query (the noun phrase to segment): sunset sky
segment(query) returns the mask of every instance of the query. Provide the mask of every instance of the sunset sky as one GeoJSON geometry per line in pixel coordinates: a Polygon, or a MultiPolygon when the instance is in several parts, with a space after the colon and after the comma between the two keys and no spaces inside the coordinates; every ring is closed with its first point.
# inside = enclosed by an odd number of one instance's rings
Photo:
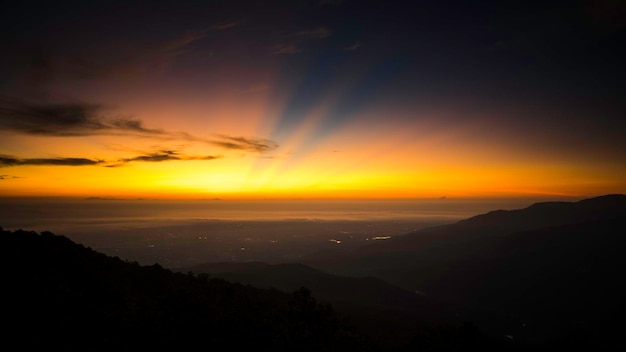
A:
{"type": "Polygon", "coordinates": [[[625,1],[609,1],[435,1],[286,0],[282,1],[210,1],[74,2],[14,2],[4,5],[0,18],[0,78],[0,195],[143,198],[366,198],[587,196],[626,192],[626,13],[625,1]]]}

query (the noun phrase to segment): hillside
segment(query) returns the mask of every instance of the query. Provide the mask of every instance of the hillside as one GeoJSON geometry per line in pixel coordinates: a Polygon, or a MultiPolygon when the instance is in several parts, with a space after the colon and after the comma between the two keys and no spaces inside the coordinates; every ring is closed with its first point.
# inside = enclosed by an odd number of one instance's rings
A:
{"type": "Polygon", "coordinates": [[[331,275],[298,263],[279,264],[273,265],[262,263],[207,263],[180,270],[184,271],[192,271],[196,273],[205,273],[227,279],[231,281],[239,282],[262,288],[274,288],[287,292],[292,292],[302,285],[312,290],[320,300],[356,304],[363,304],[371,306],[391,307],[406,309],[411,308],[425,310],[431,310],[434,303],[421,295],[395,286],[373,277],[365,278],[360,278],[331,275]]]}
{"type": "Polygon", "coordinates": [[[570,335],[592,339],[612,340],[611,334],[624,325],[617,316],[624,312],[623,297],[626,293],[626,281],[622,273],[626,267],[622,258],[626,248],[626,195],[610,195],[571,203],[565,202],[539,203],[524,209],[509,211],[495,211],[452,224],[422,230],[372,246],[362,247],[345,256],[314,256],[303,262],[309,265],[340,275],[374,276],[410,290],[418,290],[432,297],[457,306],[460,312],[467,314],[495,334],[512,336],[530,341],[543,341],[569,339],[570,335]],[[482,318],[486,313],[509,317],[508,321],[496,322],[492,317],[482,318]]]}
{"type": "MultiPolygon", "coordinates": [[[[511,347],[488,339],[470,323],[451,325],[415,325],[410,320],[416,317],[402,318],[402,307],[383,315],[368,310],[366,306],[354,306],[354,310],[338,315],[330,305],[318,302],[307,288],[301,287],[292,294],[272,289],[261,289],[210,277],[206,274],[176,273],[157,265],[143,266],[99,253],[63,237],[48,232],[38,233],[20,230],[11,232],[0,229],[1,273],[4,280],[1,304],[5,325],[2,332],[3,342],[25,350],[46,349],[69,351],[160,351],[227,348],[236,350],[275,351],[403,351],[418,349],[424,351],[456,350],[462,346],[498,351],[511,347]],[[401,328],[406,339],[394,340],[395,334],[385,335],[375,331],[380,325],[355,327],[346,318],[346,313],[350,318],[370,316],[369,320],[382,318],[391,328],[401,328]]],[[[303,267],[295,265],[295,271],[299,272],[303,267]]],[[[402,296],[407,292],[395,288],[402,296]]],[[[308,268],[312,274],[318,271],[308,268]]]]}
{"type": "Polygon", "coordinates": [[[274,290],[264,290],[198,275],[175,273],[156,265],[146,267],[109,257],[77,244],[64,237],[47,232],[40,234],[20,230],[14,232],[0,231],[1,273],[3,280],[2,310],[5,323],[2,334],[5,345],[16,343],[24,350],[39,348],[70,351],[98,351],[187,350],[200,347],[211,349],[222,346],[235,349],[274,350],[360,350],[362,345],[348,327],[336,317],[331,307],[317,303],[308,290],[302,289],[291,295],[274,290]]]}
{"type": "Polygon", "coordinates": [[[361,278],[331,275],[301,264],[293,263],[272,265],[258,262],[242,263],[231,262],[227,263],[206,263],[178,270],[183,272],[206,273],[212,276],[261,288],[275,288],[289,293],[301,286],[311,289],[320,301],[330,303],[338,313],[349,316],[354,325],[362,331],[367,331],[368,335],[388,348],[393,344],[400,345],[409,343],[416,331],[430,326],[449,325],[455,322],[450,316],[445,306],[418,293],[406,290],[373,277],[361,278]]]}

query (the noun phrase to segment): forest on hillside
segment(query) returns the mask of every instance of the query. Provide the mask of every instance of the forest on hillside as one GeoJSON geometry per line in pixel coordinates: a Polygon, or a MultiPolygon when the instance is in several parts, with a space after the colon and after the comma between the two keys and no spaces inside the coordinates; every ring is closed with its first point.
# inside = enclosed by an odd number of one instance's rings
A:
{"type": "MultiPolygon", "coordinates": [[[[185,350],[200,348],[212,349],[219,345],[237,349],[284,351],[364,351],[387,350],[386,346],[370,339],[367,331],[356,330],[347,317],[337,314],[331,305],[317,301],[309,289],[303,287],[290,294],[273,289],[260,289],[211,277],[205,274],[176,273],[157,265],[145,266],[108,256],[49,232],[15,231],[0,230],[0,246],[2,262],[3,291],[2,308],[5,327],[2,334],[5,343],[15,343],[24,348],[42,348],[69,351],[90,351],[185,350]]],[[[468,323],[460,326],[435,326],[415,331],[411,340],[400,344],[400,350],[455,350],[461,347],[504,347],[484,338],[472,324],[468,323]]]]}

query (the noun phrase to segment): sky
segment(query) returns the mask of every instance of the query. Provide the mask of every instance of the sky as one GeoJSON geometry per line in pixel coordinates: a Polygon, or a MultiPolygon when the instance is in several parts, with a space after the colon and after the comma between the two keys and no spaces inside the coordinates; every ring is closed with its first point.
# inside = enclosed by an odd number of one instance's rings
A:
{"type": "Polygon", "coordinates": [[[189,199],[502,197],[587,196],[626,192],[626,56],[626,3],[622,1],[415,1],[286,0],[280,1],[234,1],[14,2],[4,5],[0,18],[0,77],[0,197],[93,197],[189,199]]]}

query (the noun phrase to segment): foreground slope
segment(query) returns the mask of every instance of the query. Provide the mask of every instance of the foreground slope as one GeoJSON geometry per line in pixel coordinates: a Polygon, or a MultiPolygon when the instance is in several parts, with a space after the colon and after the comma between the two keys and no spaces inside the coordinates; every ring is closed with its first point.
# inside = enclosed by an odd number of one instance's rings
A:
{"type": "Polygon", "coordinates": [[[244,263],[228,262],[220,263],[206,263],[179,270],[184,272],[189,271],[197,273],[205,273],[232,281],[239,282],[262,288],[275,288],[282,291],[291,292],[303,286],[312,290],[320,300],[336,303],[364,304],[362,305],[407,309],[412,308],[421,310],[426,313],[433,308],[434,303],[419,294],[387,283],[382,280],[371,277],[361,278],[332,275],[298,263],[275,264],[275,265],[257,262],[244,263]]]}
{"type": "Polygon", "coordinates": [[[373,277],[360,278],[331,275],[298,263],[278,264],[274,265],[257,262],[240,263],[234,262],[221,262],[217,263],[206,263],[179,270],[183,272],[206,273],[214,277],[220,277],[232,282],[239,282],[261,288],[275,288],[289,293],[302,286],[311,289],[319,300],[330,303],[339,313],[350,318],[354,325],[378,343],[388,348],[410,344],[416,332],[424,328],[441,325],[449,326],[457,323],[449,317],[445,306],[418,293],[406,290],[373,277]]]}
{"type": "Polygon", "coordinates": [[[316,303],[307,290],[300,290],[291,296],[274,290],[262,290],[200,275],[174,273],[157,265],[146,267],[109,257],[77,244],[64,237],[45,232],[41,234],[23,231],[8,232],[0,230],[0,267],[3,283],[1,307],[5,324],[2,335],[4,344],[14,343],[22,349],[38,348],[87,351],[134,350],[186,350],[199,347],[210,349],[226,346],[236,349],[273,350],[360,350],[360,345],[352,334],[335,316],[330,307],[316,303]]]}

